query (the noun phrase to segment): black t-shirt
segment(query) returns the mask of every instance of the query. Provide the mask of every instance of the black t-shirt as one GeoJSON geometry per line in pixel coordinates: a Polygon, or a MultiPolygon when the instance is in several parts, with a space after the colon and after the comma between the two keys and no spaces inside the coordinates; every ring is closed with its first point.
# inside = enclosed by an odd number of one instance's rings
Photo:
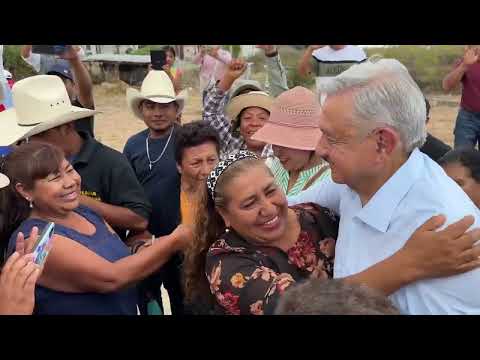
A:
{"type": "MultiPolygon", "coordinates": [[[[123,154],[98,142],[85,132],[79,132],[85,142],[81,150],[71,161],[72,165],[82,178],[81,189],[82,194],[96,199],[108,204],[127,208],[146,219],[150,218],[151,206],[143,189],[136,177],[128,161],[123,154]]],[[[125,239],[126,231],[115,228],[121,238],[125,239]]]]}
{"type": "MultiPolygon", "coordinates": [[[[180,176],[176,167],[175,154],[175,136],[179,125],[175,125],[174,131],[166,149],[161,159],[152,165],[152,170],[149,169],[149,163],[146,151],[146,140],[149,133],[147,129],[129,138],[126,144],[123,152],[130,163],[139,181],[143,187],[152,206],[152,211],[149,223],[149,231],[156,236],[163,236],[171,233],[180,222],[180,176]]],[[[169,134],[167,134],[163,137],[158,139],[148,139],[149,143],[150,160],[154,161],[160,156],[168,140],[169,134]]]]}
{"type": "MultiPolygon", "coordinates": [[[[77,132],[84,132],[88,133],[91,137],[94,137],[94,118],[95,117],[92,116],[85,118],[75,121],[75,125],[77,132]]],[[[77,107],[86,108],[77,100],[79,99],[74,99],[76,100],[72,101],[72,105],[77,107]]],[[[94,110],[94,107],[93,109],[90,110],[94,110]]]]}
{"type": "Polygon", "coordinates": [[[437,162],[442,157],[449,151],[451,150],[451,147],[443,142],[439,139],[435,137],[430,134],[427,134],[427,138],[425,143],[420,150],[427,155],[433,160],[437,162]]]}

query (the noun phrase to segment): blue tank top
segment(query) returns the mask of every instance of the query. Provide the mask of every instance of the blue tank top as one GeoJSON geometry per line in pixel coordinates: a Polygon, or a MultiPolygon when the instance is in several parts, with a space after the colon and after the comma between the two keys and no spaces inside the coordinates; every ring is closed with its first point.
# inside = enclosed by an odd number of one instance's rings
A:
{"type": "MultiPolygon", "coordinates": [[[[118,291],[104,294],[96,293],[67,293],[56,291],[37,285],[35,292],[35,314],[44,315],[137,315],[137,291],[135,286],[118,291]]],[[[101,217],[89,208],[81,206],[74,210],[94,225],[96,232],[90,236],[82,234],[72,229],[56,224],[55,233],[77,242],[107,260],[113,262],[130,255],[129,249],[116,234],[111,234],[101,217]]],[[[14,252],[17,234],[20,230],[28,237],[32,228],[37,225],[40,232],[48,222],[38,219],[26,219],[12,235],[9,241],[8,251],[9,255],[14,252]]]]}

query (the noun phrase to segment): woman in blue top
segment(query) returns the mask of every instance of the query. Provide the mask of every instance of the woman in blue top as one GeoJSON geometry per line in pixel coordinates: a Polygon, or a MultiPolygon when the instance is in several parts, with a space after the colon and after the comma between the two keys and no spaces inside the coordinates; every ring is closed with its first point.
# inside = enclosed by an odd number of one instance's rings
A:
{"type": "Polygon", "coordinates": [[[35,225],[41,231],[46,224],[52,220],[55,224],[55,233],[52,243],[53,247],[45,263],[43,272],[37,282],[35,314],[102,314],[133,315],[137,313],[137,293],[134,284],[159,269],[174,253],[182,249],[185,243],[192,236],[187,227],[181,225],[171,234],[143,246],[141,250],[130,256],[130,250],[98,214],[86,207],[79,205],[80,177],[64,157],[62,151],[52,145],[37,143],[23,144],[6,157],[2,168],[11,181],[10,186],[0,192],[0,202],[1,210],[4,215],[4,221],[0,228],[0,239],[9,239],[7,255],[14,251],[18,231],[28,234],[35,225]]]}

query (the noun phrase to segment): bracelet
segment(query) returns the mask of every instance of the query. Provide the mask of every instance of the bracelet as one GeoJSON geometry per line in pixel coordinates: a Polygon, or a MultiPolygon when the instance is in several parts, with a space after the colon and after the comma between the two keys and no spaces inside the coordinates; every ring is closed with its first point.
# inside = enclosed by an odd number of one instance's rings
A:
{"type": "Polygon", "coordinates": [[[131,253],[132,255],[136,253],[140,247],[145,245],[147,241],[139,240],[135,242],[134,243],[131,247],[131,253]]]}

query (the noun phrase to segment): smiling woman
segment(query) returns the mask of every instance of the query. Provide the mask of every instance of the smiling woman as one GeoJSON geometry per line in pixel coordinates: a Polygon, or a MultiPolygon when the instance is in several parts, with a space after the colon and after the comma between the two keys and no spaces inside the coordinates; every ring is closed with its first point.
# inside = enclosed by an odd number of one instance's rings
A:
{"type": "MultiPolygon", "coordinates": [[[[276,183],[270,170],[255,154],[248,151],[241,151],[218,163],[207,179],[207,189],[199,209],[194,240],[186,248],[184,265],[186,294],[189,301],[210,300],[218,313],[235,315],[258,314],[273,314],[278,301],[292,284],[312,278],[330,279],[333,274],[335,248],[338,229],[338,218],[328,209],[312,204],[301,204],[288,208],[285,194],[276,183]]],[[[449,229],[444,232],[433,232],[435,222],[431,221],[415,232],[401,249],[388,258],[359,273],[343,278],[347,283],[364,284],[387,295],[410,283],[423,278],[438,277],[439,271],[442,276],[458,272],[445,263],[456,257],[436,252],[446,244],[443,240],[455,238],[449,229]]]]}
{"type": "Polygon", "coordinates": [[[135,315],[137,311],[137,291],[132,285],[154,272],[168,260],[170,256],[181,249],[184,243],[192,234],[180,225],[172,234],[163,237],[132,255],[127,247],[100,215],[79,203],[79,195],[81,178],[65,158],[61,150],[49,144],[32,142],[18,147],[4,159],[3,171],[11,180],[10,186],[0,192],[0,209],[4,217],[0,230],[0,240],[8,241],[7,256],[15,251],[18,232],[27,234],[36,226],[40,231],[50,222],[55,222],[55,233],[52,239],[52,248],[46,261],[35,291],[36,295],[35,314],[99,314],[135,315]]]}

